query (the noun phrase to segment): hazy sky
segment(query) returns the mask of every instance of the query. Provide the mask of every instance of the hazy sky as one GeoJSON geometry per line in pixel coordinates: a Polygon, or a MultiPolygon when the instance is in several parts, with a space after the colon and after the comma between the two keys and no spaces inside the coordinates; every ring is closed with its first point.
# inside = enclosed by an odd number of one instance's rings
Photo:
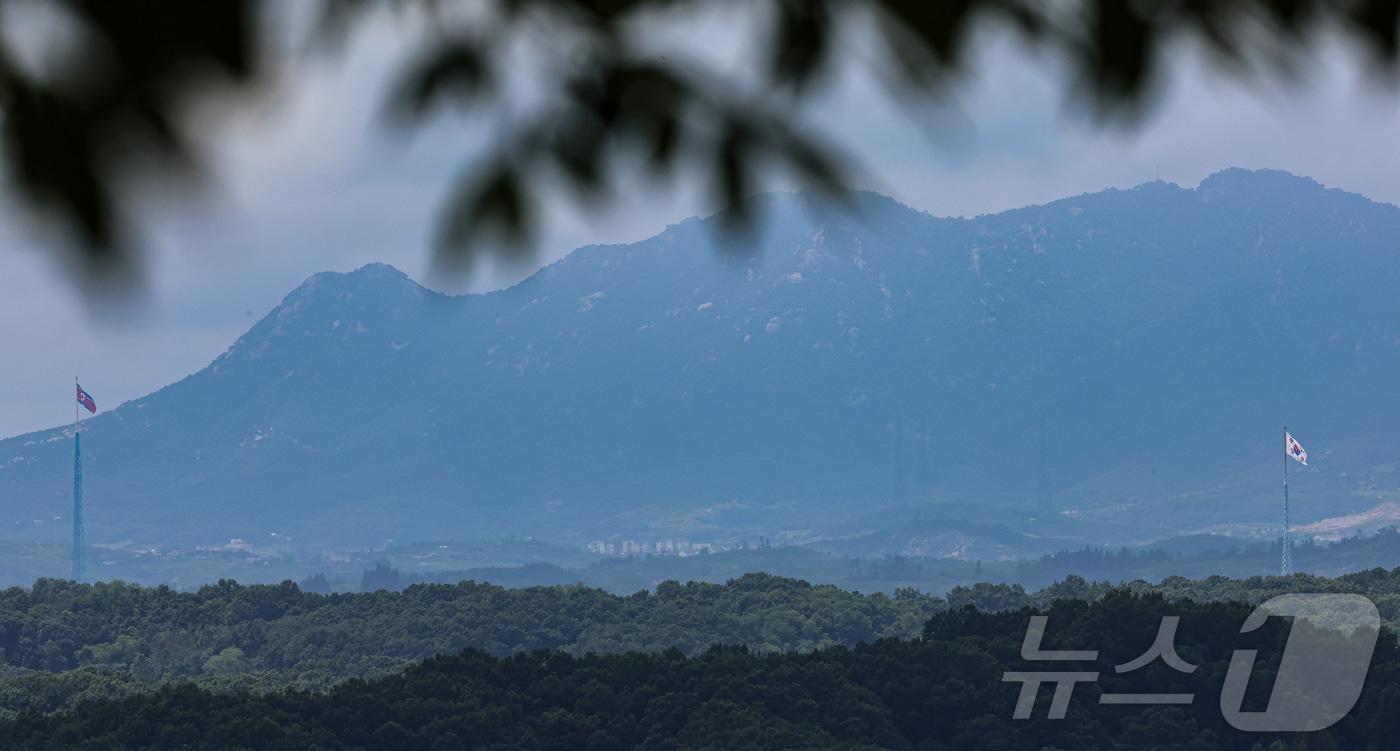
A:
{"type": "MultiPolygon", "coordinates": [[[[406,144],[386,135],[375,115],[385,73],[396,58],[400,27],[385,21],[355,41],[347,60],[309,63],[288,76],[274,96],[255,107],[220,113],[211,141],[220,184],[201,202],[153,203],[148,220],[148,294],[136,310],[122,314],[89,304],[8,204],[0,222],[0,363],[0,437],[71,421],[71,381],[76,372],[104,408],[141,395],[202,368],[308,275],[323,270],[349,270],[371,261],[389,262],[436,288],[483,290],[509,283],[530,269],[479,269],[470,279],[428,279],[429,243],[435,209],[475,135],[443,122],[406,144]]],[[[1281,168],[1383,201],[1400,204],[1400,150],[1395,147],[1400,108],[1395,97],[1369,84],[1346,49],[1320,53],[1315,73],[1300,89],[1212,78],[1190,63],[1172,77],[1149,120],[1132,130],[1098,128],[1065,103],[1063,79],[1051,65],[991,40],[976,71],[944,112],[916,116],[887,100],[868,75],[852,71],[811,109],[812,121],[851,150],[873,177],[868,186],[935,215],[972,215],[1150,180],[1160,168],[1160,178],[1187,186],[1224,167],[1281,168]]],[[[695,189],[660,195],[652,186],[637,186],[600,216],[556,208],[538,250],[537,263],[552,261],[581,244],[638,240],[708,207],[695,189]]]]}

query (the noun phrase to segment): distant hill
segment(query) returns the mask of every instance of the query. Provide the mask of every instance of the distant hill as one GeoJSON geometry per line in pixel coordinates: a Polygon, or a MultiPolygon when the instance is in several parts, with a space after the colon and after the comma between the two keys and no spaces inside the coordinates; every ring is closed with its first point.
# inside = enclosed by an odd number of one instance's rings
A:
{"type": "MultiPolygon", "coordinates": [[[[1190,189],[1158,182],[970,219],[935,218],[874,194],[859,194],[851,212],[799,193],[754,198],[766,219],[751,248],[716,233],[713,220],[689,219],[635,245],[584,247],[506,291],[454,297],[431,292],[387,265],[312,276],[204,370],[85,422],[89,539],[153,546],[249,540],[318,549],[402,540],[483,539],[518,533],[570,541],[643,533],[713,539],[762,531],[848,553],[864,535],[884,554],[959,555],[959,529],[994,531],[988,551],[1040,536],[1039,553],[1078,540],[1131,543],[1188,531],[1263,531],[1278,518],[1281,426],[1286,421],[1312,452],[1312,466],[1294,473],[1295,518],[1305,521],[1358,512],[1396,496],[1400,446],[1400,210],[1284,173],[1227,170],[1190,189]],[[907,511],[880,517],[884,506],[928,509],[911,527],[907,511]]],[[[66,427],[0,441],[0,536],[57,541],[68,535],[71,449],[66,427]]]]}

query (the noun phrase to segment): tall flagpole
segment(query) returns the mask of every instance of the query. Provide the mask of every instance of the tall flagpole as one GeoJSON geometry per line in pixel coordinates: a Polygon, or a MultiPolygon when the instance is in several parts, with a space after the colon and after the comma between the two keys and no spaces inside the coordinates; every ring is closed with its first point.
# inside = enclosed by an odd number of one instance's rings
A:
{"type": "Polygon", "coordinates": [[[1285,425],[1284,429],[1285,439],[1285,450],[1283,454],[1283,494],[1284,504],[1283,509],[1284,513],[1283,520],[1284,530],[1282,546],[1282,555],[1281,574],[1288,577],[1294,573],[1293,568],[1290,521],[1289,513],[1288,474],[1289,455],[1288,448],[1288,432],[1285,425]]]}
{"type": "Polygon", "coordinates": [[[80,583],[84,578],[85,571],[83,551],[83,542],[84,532],[83,525],[82,472],[80,446],[80,406],[77,399],[77,391],[80,387],[75,375],[75,389],[73,393],[75,412],[74,435],[73,534],[72,551],[72,579],[80,583]]]}

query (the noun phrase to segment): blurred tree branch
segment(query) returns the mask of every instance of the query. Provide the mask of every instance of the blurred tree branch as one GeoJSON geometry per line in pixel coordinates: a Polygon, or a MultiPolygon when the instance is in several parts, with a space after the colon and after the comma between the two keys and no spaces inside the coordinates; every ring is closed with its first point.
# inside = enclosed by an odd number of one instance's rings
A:
{"type": "MultiPolygon", "coordinates": [[[[851,167],[836,145],[823,142],[805,129],[796,106],[839,66],[858,64],[840,48],[853,25],[876,29],[876,63],[887,85],[905,102],[934,100],[963,70],[979,26],[1000,26],[1013,30],[1025,44],[1064,59],[1077,74],[1077,89],[1102,114],[1140,112],[1164,63],[1167,45],[1190,38],[1213,52],[1213,64],[1241,76],[1289,75],[1295,52],[1314,45],[1325,29],[1370,52],[1379,70],[1394,74],[1400,42],[1400,0],[753,0],[477,0],[323,0],[317,34],[331,53],[375,12],[386,6],[429,14],[435,21],[385,97],[392,121],[410,127],[442,109],[485,110],[502,107],[508,75],[508,46],[523,36],[559,40],[559,54],[541,55],[529,73],[545,104],[529,114],[501,119],[490,154],[463,172],[441,212],[440,252],[447,263],[468,263],[479,248],[525,250],[541,216],[536,206],[542,186],[560,176],[580,201],[609,197],[614,165],[635,159],[672,180],[682,165],[705,175],[732,226],[744,226],[743,199],[775,169],[838,196],[851,167]],[[649,41],[661,26],[716,7],[746,20],[766,66],[737,75],[657,53],[649,41]]],[[[253,0],[0,0],[0,23],[10,23],[15,5],[44,3],[75,27],[79,42],[38,69],[21,63],[10,32],[0,46],[0,127],[3,131],[3,168],[18,198],[74,231],[85,272],[125,266],[135,259],[135,218],[121,188],[134,174],[158,179],[199,174],[201,160],[181,111],[195,98],[257,87],[276,52],[263,36],[258,14],[274,10],[253,0]]]]}

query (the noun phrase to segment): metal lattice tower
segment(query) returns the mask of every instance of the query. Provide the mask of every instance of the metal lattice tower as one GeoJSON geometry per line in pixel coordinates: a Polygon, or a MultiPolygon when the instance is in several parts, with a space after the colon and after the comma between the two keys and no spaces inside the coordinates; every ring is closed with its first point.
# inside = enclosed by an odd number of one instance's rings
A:
{"type": "Polygon", "coordinates": [[[1287,516],[1285,513],[1285,531],[1283,539],[1281,573],[1284,576],[1291,576],[1294,572],[1292,554],[1291,535],[1287,529],[1287,516]]]}
{"type": "Polygon", "coordinates": [[[72,577],[74,581],[83,582],[85,575],[85,566],[83,550],[84,534],[82,489],[82,471],[80,447],[80,432],[75,432],[73,507],[72,577]]]}
{"type": "MultiPolygon", "coordinates": [[[[1291,539],[1291,530],[1289,514],[1288,473],[1288,464],[1291,459],[1285,449],[1284,457],[1283,488],[1284,503],[1283,508],[1283,528],[1281,574],[1288,577],[1294,573],[1291,539]]],[[[1285,425],[1284,431],[1286,447],[1288,433],[1285,425]]]]}

